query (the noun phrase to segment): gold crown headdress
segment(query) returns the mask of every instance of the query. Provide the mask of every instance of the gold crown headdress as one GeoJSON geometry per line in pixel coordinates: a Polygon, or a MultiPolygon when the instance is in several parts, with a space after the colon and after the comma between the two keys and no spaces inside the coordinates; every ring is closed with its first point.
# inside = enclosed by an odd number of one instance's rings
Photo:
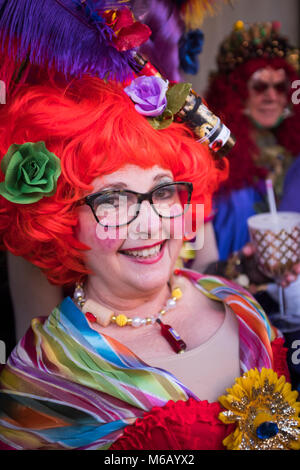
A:
{"type": "Polygon", "coordinates": [[[235,23],[232,33],[221,44],[217,60],[218,66],[221,73],[228,73],[232,71],[238,66],[252,59],[263,58],[283,58],[298,71],[299,69],[299,49],[291,45],[286,37],[280,35],[281,24],[277,21],[260,23],[255,23],[246,28],[244,22],[240,20],[235,23]]]}

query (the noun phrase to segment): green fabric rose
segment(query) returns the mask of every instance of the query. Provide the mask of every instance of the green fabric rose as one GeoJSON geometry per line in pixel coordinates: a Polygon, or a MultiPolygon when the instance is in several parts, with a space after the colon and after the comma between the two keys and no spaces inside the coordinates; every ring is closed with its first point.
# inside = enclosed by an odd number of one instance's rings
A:
{"type": "Polygon", "coordinates": [[[9,201],[20,204],[28,204],[36,202],[45,196],[51,196],[55,193],[58,178],[61,172],[60,160],[52,153],[46,149],[44,142],[33,143],[29,142],[21,145],[15,144],[11,145],[1,163],[1,169],[5,175],[5,181],[0,183],[0,194],[9,201]]]}

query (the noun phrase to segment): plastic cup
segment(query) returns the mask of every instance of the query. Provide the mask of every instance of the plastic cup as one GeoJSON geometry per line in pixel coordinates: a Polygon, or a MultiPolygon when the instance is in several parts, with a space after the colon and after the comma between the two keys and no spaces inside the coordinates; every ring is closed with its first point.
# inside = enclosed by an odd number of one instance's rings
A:
{"type": "Polygon", "coordinates": [[[289,271],[295,263],[300,262],[300,213],[294,212],[277,212],[277,214],[269,213],[258,214],[250,217],[247,221],[251,240],[256,249],[255,256],[258,267],[265,275],[276,280],[280,280],[285,272],[289,271]]]}

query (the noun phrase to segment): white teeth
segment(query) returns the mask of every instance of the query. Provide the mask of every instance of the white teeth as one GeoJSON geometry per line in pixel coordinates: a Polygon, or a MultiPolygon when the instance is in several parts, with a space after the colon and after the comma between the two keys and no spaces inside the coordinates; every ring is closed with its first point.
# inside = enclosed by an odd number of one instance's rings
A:
{"type": "Polygon", "coordinates": [[[124,253],[128,255],[137,257],[144,258],[150,257],[158,254],[160,250],[162,245],[160,244],[148,249],[146,249],[135,251],[128,251],[124,250],[124,253]]]}

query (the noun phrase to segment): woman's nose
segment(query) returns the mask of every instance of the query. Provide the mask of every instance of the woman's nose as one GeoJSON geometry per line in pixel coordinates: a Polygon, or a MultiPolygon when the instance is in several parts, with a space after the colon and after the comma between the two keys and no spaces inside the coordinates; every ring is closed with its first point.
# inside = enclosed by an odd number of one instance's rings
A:
{"type": "Polygon", "coordinates": [[[278,96],[278,93],[275,88],[272,85],[266,90],[265,95],[266,97],[271,100],[276,100],[278,96]]]}
{"type": "Polygon", "coordinates": [[[134,234],[138,238],[148,239],[146,238],[156,239],[154,238],[160,239],[161,223],[161,219],[155,211],[149,201],[143,201],[141,204],[138,216],[129,226],[129,233],[134,234]]]}

